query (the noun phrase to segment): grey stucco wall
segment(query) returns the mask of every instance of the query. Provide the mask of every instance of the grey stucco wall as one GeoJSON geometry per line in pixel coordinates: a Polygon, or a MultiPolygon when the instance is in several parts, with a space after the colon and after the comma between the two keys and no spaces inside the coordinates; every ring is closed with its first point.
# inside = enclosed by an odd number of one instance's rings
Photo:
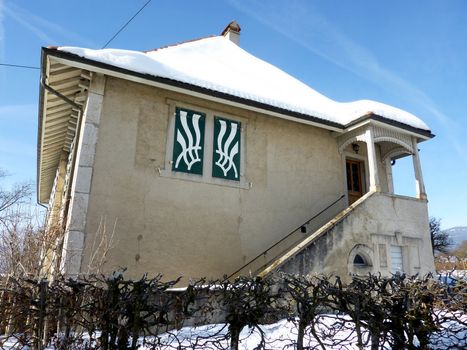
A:
{"type": "MultiPolygon", "coordinates": [[[[105,222],[107,234],[114,230],[114,241],[105,270],[109,271],[120,266],[128,268],[128,276],[137,276],[145,272],[154,273],[162,272],[169,278],[181,275],[218,277],[230,273],[312,216],[341,195],[345,185],[342,157],[338,152],[336,140],[329,131],[180,94],[108,77],[106,84],[86,222],[85,247],[82,271],[85,272],[93,246],[99,239],[95,234],[105,222]],[[248,189],[159,175],[167,168],[166,150],[170,116],[170,100],[183,107],[193,107],[199,111],[238,117],[244,120],[245,163],[244,172],[245,181],[252,186],[248,189]]],[[[329,219],[343,208],[343,203],[327,213],[329,219]]]]}

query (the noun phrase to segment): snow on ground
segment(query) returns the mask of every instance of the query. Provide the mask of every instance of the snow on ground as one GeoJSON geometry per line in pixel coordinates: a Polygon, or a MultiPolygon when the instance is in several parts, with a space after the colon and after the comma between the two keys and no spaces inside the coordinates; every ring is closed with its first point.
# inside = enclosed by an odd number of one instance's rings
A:
{"type": "MultiPolygon", "coordinates": [[[[296,342],[297,329],[294,323],[284,319],[276,323],[261,326],[262,333],[264,331],[265,345],[258,347],[261,343],[261,335],[258,330],[245,328],[241,333],[239,350],[268,349],[293,349],[296,342]]],[[[228,349],[228,342],[220,339],[227,334],[227,326],[223,325],[211,325],[195,328],[187,327],[173,333],[161,335],[160,341],[176,349],[178,345],[189,347],[198,337],[198,349],[228,349]]],[[[319,319],[318,334],[322,335],[320,339],[326,349],[334,350],[345,349],[354,350],[358,349],[356,342],[357,337],[350,322],[336,328],[335,315],[321,315],[319,319]]],[[[431,348],[439,350],[448,349],[467,349],[467,329],[458,323],[452,321],[445,324],[447,331],[443,331],[434,334],[431,343],[431,348]]],[[[319,342],[308,333],[304,345],[312,349],[320,349],[319,342]]],[[[364,333],[364,341],[368,340],[368,332],[364,333]]],[[[387,342],[383,349],[391,349],[387,342]]],[[[369,341],[365,349],[370,349],[371,345],[369,341]]],[[[150,350],[150,346],[140,348],[150,350]]],[[[467,321],[467,315],[463,320],[467,321]]]]}
{"type": "Polygon", "coordinates": [[[362,100],[345,103],[333,101],[276,67],[250,54],[223,36],[216,36],[188,42],[148,52],[143,52],[115,49],[105,49],[97,50],[74,47],[59,47],[58,50],[68,52],[88,59],[133,71],[158,77],[167,78],[269,105],[291,111],[300,113],[343,125],[347,124],[369,113],[373,113],[419,129],[430,130],[422,120],[407,112],[391,106],[370,100],[362,100]]]}
{"type": "MultiPolygon", "coordinates": [[[[139,339],[140,350],[165,349],[229,349],[229,343],[226,339],[228,328],[225,324],[215,324],[197,327],[185,327],[179,330],[162,334],[157,338],[149,337],[139,339]]],[[[294,323],[284,319],[273,324],[260,326],[264,336],[265,343],[261,345],[261,334],[259,330],[245,328],[242,332],[240,338],[241,340],[239,350],[268,349],[293,349],[297,334],[297,329],[294,323]]],[[[350,322],[336,328],[339,323],[335,321],[335,315],[322,315],[317,318],[319,336],[326,349],[359,349],[356,345],[356,335],[350,322]],[[343,341],[342,343],[332,346],[337,340],[343,341]]],[[[445,330],[434,334],[431,340],[430,348],[438,350],[448,349],[467,349],[467,330],[461,324],[450,321],[444,323],[445,330]]],[[[15,338],[5,339],[0,349],[8,350],[19,349],[26,350],[30,348],[19,346],[15,338]]],[[[304,345],[311,349],[320,348],[317,340],[308,334],[304,345]]],[[[463,322],[467,322],[467,315],[462,315],[463,322]]],[[[386,343],[382,349],[391,349],[386,343]]],[[[89,336],[83,336],[84,341],[89,340],[89,336]]],[[[368,332],[364,333],[364,339],[368,338],[368,332]]],[[[47,347],[46,350],[53,350],[55,347],[47,347]]],[[[370,349],[369,343],[364,349],[370,349]]]]}
{"type": "Polygon", "coordinates": [[[448,271],[450,270],[446,270],[442,271],[439,271],[438,274],[439,278],[454,278],[458,280],[463,280],[467,281],[467,270],[456,270],[448,271]]]}

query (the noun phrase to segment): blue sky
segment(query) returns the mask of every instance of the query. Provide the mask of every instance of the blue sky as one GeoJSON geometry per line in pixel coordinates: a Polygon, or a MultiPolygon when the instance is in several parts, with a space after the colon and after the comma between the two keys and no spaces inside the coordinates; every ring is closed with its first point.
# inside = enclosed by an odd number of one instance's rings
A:
{"type": "MultiPolygon", "coordinates": [[[[153,0],[140,14],[108,47],[145,50],[186,40],[220,33],[230,20],[236,19],[242,27],[241,46],[252,54],[277,66],[334,100],[345,101],[372,99],[404,109],[422,118],[437,136],[432,140],[420,144],[423,173],[429,198],[430,215],[442,218],[443,228],[467,224],[467,2],[462,0],[438,1],[384,1],[358,0],[348,1],[326,0],[251,1],[229,0],[209,1],[153,0]]],[[[147,1],[46,0],[42,1],[18,0],[0,0],[0,62],[39,67],[40,61],[40,47],[51,45],[60,45],[99,48],[147,1]]],[[[0,67],[0,167],[11,172],[9,183],[36,179],[37,109],[40,71],[0,67]]],[[[411,159],[397,161],[395,168],[397,193],[414,195],[415,189],[411,159]]]]}

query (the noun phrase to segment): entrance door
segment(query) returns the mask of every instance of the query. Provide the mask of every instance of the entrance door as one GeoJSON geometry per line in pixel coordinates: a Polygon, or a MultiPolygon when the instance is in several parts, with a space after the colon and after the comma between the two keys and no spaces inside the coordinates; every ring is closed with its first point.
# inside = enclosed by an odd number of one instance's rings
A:
{"type": "Polygon", "coordinates": [[[347,186],[348,192],[349,205],[353,203],[360,198],[363,194],[363,182],[362,173],[363,165],[361,161],[350,159],[346,159],[347,186]]]}

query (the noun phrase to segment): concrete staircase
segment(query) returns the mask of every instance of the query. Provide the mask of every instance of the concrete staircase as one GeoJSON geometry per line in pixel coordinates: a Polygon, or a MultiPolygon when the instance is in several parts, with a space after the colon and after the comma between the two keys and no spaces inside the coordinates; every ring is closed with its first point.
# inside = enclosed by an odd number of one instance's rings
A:
{"type": "Polygon", "coordinates": [[[268,274],[270,270],[280,265],[285,261],[299,252],[301,249],[328,232],[339,222],[348,215],[362,202],[372,194],[368,193],[350,206],[339,212],[335,210],[333,215],[331,215],[332,219],[328,221],[318,217],[336,204],[346,198],[342,196],[305,223],[290,233],[288,235],[230,275],[228,278],[231,279],[241,275],[263,275],[268,274]]]}
{"type": "Polygon", "coordinates": [[[340,275],[343,280],[348,280],[352,274],[363,275],[370,273],[380,273],[387,276],[400,271],[413,275],[417,274],[424,275],[434,271],[434,265],[428,221],[427,200],[379,192],[369,192],[314,232],[282,253],[254,272],[256,275],[263,276],[285,273],[305,275],[314,273],[340,275]],[[393,253],[396,250],[400,252],[396,260],[393,253]]]}
{"type": "Polygon", "coordinates": [[[311,268],[307,269],[304,267],[301,261],[299,265],[291,267],[291,265],[296,265],[299,260],[303,260],[311,261],[318,257],[319,260],[324,260],[324,254],[327,254],[328,249],[309,249],[312,245],[319,246],[318,241],[323,242],[327,238],[326,236],[332,234],[336,227],[340,224],[360,206],[372,196],[373,196],[375,192],[369,192],[342,211],[332,219],[317,230],[274,259],[264,266],[256,271],[255,274],[263,277],[272,273],[280,271],[292,273],[297,273],[305,274],[310,272],[311,268]],[[313,259],[308,255],[313,254],[313,259]]]}

